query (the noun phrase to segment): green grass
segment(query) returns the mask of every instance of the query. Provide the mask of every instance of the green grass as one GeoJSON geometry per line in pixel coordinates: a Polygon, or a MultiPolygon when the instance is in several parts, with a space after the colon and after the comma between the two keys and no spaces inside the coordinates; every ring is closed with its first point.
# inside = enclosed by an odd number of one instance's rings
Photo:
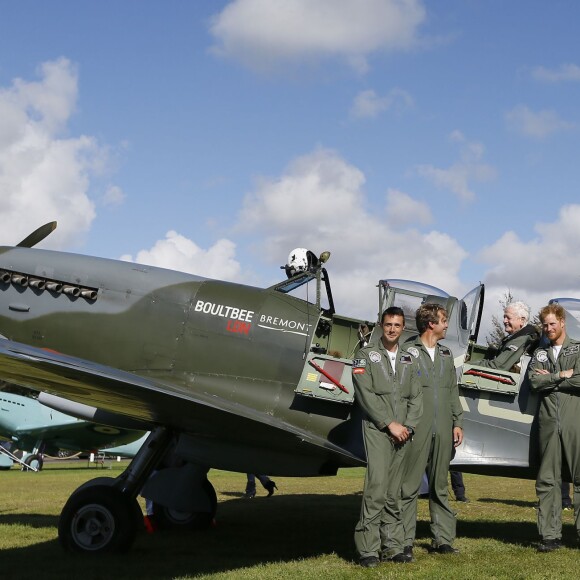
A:
{"type": "MultiPolygon", "coordinates": [[[[337,477],[313,478],[274,478],[280,490],[271,498],[266,498],[264,490],[258,485],[258,496],[250,501],[241,497],[245,484],[245,475],[212,470],[209,476],[219,496],[217,526],[205,532],[160,532],[150,535],[141,533],[129,554],[92,556],[68,554],[62,551],[57,539],[58,516],[69,494],[86,480],[103,475],[117,476],[125,464],[112,463],[111,469],[87,468],[84,461],[46,462],[43,472],[0,471],[0,578],[21,579],[40,577],[54,579],[164,578],[260,579],[401,578],[488,579],[577,578],[580,551],[570,547],[548,554],[537,554],[535,547],[537,541],[534,485],[532,481],[464,475],[470,504],[451,503],[458,513],[458,555],[428,555],[429,534],[427,502],[420,499],[418,534],[415,552],[416,562],[409,565],[386,564],[370,571],[356,566],[353,545],[353,532],[359,511],[364,470],[342,470],[337,477]]],[[[563,512],[565,543],[574,545],[573,513],[563,512]]]]}

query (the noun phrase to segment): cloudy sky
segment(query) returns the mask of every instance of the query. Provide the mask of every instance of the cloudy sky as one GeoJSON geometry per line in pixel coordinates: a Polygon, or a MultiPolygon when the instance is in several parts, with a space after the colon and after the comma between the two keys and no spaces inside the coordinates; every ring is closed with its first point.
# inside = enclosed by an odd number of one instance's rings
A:
{"type": "Polygon", "coordinates": [[[279,281],[289,252],[296,246],[333,253],[328,266],[339,313],[373,319],[377,308],[376,281],[382,278],[416,279],[461,296],[481,281],[487,285],[486,317],[499,313],[498,300],[507,290],[536,309],[553,296],[580,297],[580,57],[578,31],[580,4],[574,0],[240,0],[81,2],[67,0],[0,1],[0,244],[14,245],[42,223],[57,219],[59,227],[41,247],[137,261],[212,277],[263,286],[279,281]]]}

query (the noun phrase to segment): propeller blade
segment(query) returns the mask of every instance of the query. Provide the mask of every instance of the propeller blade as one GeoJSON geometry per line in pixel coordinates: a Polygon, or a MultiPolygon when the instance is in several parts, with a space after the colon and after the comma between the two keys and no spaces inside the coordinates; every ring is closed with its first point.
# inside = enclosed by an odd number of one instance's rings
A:
{"type": "Polygon", "coordinates": [[[31,248],[37,244],[49,235],[57,226],[57,222],[53,221],[46,224],[40,227],[33,232],[23,240],[17,244],[17,247],[24,247],[31,248]]]}

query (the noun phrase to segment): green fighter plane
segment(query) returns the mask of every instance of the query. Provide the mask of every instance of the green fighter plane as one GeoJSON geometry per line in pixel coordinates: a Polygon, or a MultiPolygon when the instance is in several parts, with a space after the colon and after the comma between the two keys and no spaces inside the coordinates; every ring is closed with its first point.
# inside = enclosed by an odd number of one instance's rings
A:
{"type": "MultiPolygon", "coordinates": [[[[68,551],[93,552],[128,550],[143,519],[136,500],[139,493],[153,502],[156,519],[172,526],[201,527],[210,525],[216,513],[216,493],[207,478],[209,468],[284,476],[334,475],[339,468],[366,465],[361,433],[361,410],[353,403],[352,358],[359,347],[380,334],[380,325],[336,314],[326,264],[328,252],[318,257],[302,248],[291,253],[285,267],[287,278],[266,290],[153,267],[32,248],[55,228],[54,222],[36,230],[16,247],[0,247],[0,372],[0,379],[39,391],[39,401],[84,419],[120,428],[150,430],[151,434],[123,474],[116,478],[97,478],[76,489],[63,508],[59,523],[59,540],[68,551]]],[[[503,373],[486,370],[486,376],[468,375],[461,397],[466,413],[465,442],[454,460],[459,469],[510,475],[510,467],[529,467],[529,405],[520,404],[523,390],[488,377],[503,373]],[[501,431],[519,439],[514,452],[505,437],[499,446],[501,431]]],[[[407,334],[413,333],[414,310],[424,301],[443,302],[449,311],[449,327],[445,343],[452,350],[460,378],[467,351],[475,345],[483,301],[483,285],[460,300],[430,286],[412,282],[380,280],[378,313],[392,305],[401,305],[409,315],[407,334]]]]}

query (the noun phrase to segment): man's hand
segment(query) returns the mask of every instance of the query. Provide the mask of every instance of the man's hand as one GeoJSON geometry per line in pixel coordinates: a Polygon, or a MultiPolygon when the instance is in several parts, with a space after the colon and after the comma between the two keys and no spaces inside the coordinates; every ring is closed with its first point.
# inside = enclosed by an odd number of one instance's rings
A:
{"type": "Polygon", "coordinates": [[[409,438],[409,432],[406,427],[396,421],[392,421],[387,427],[390,434],[393,439],[398,443],[402,443],[406,442],[409,438]]]}
{"type": "Polygon", "coordinates": [[[536,369],[535,372],[537,374],[543,375],[547,375],[551,373],[548,370],[544,369],[536,369]]]}
{"type": "Polygon", "coordinates": [[[561,379],[571,378],[573,374],[573,369],[570,369],[566,370],[560,371],[559,375],[561,379]]]}
{"type": "Polygon", "coordinates": [[[453,430],[453,441],[454,447],[458,447],[462,443],[463,439],[463,430],[459,427],[454,427],[453,430]]]}

